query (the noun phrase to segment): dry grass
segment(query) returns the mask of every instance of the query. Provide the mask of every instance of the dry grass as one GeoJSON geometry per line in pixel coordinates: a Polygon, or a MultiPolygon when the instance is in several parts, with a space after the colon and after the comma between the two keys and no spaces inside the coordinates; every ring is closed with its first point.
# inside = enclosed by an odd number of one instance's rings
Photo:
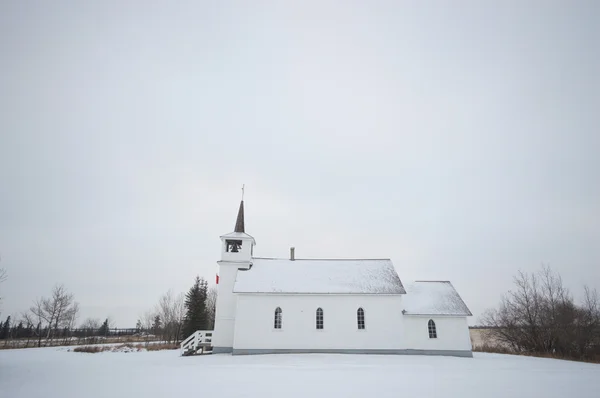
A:
{"type": "Polygon", "coordinates": [[[481,345],[473,346],[473,351],[476,352],[499,353],[502,354],[517,354],[506,347],[485,343],[481,345]]]}
{"type": "Polygon", "coordinates": [[[505,347],[500,346],[496,345],[485,344],[481,345],[472,347],[474,352],[498,353],[503,354],[518,355],[536,357],[554,359],[566,360],[583,362],[594,363],[600,363],[600,355],[596,355],[595,357],[582,359],[573,357],[565,356],[557,354],[549,353],[520,352],[516,352],[505,347]]]}
{"type": "Polygon", "coordinates": [[[524,353],[518,353],[521,355],[535,357],[565,360],[574,361],[600,364],[600,354],[590,358],[579,358],[550,353],[534,353],[526,352],[524,353]]]}
{"type": "Polygon", "coordinates": [[[145,344],[134,344],[126,343],[126,344],[107,346],[106,345],[100,346],[97,345],[93,346],[80,346],[73,349],[74,352],[90,353],[111,352],[125,352],[148,351],[171,350],[178,349],[180,345],[173,343],[167,343],[145,344]]]}
{"type": "Polygon", "coordinates": [[[136,345],[139,347],[143,347],[148,351],[168,350],[172,350],[179,349],[179,344],[171,343],[158,343],[156,344],[148,344],[148,345],[144,347],[144,346],[140,344],[136,345]]]}
{"type": "Polygon", "coordinates": [[[76,352],[93,353],[97,353],[105,351],[111,347],[101,346],[80,346],[74,348],[73,351],[76,352]]]}

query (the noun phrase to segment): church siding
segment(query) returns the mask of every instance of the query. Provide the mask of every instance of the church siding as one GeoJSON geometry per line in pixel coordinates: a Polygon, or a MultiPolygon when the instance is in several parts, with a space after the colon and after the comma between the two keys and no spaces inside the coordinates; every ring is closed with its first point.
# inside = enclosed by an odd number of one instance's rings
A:
{"type": "Polygon", "coordinates": [[[234,349],[352,349],[395,349],[406,348],[403,332],[402,296],[366,295],[238,295],[237,315],[235,324],[234,349]],[[274,329],[273,316],[276,307],[281,307],[283,314],[281,329],[274,329]],[[324,316],[324,329],[316,329],[316,308],[322,308],[324,316]],[[357,308],[363,308],[365,315],[365,329],[358,329],[357,318],[357,308]]]}
{"type": "Polygon", "coordinates": [[[237,313],[233,348],[235,353],[286,352],[323,352],[327,350],[354,352],[374,352],[427,354],[456,355],[467,356],[471,351],[471,345],[466,317],[444,316],[419,316],[402,314],[402,296],[351,295],[282,295],[238,295],[237,313]],[[275,329],[273,323],[273,313],[278,306],[283,310],[282,329],[275,329]],[[316,308],[323,308],[325,329],[320,330],[316,328],[316,308]],[[358,329],[356,314],[358,308],[363,308],[365,313],[365,330],[358,329]],[[429,319],[434,319],[438,338],[429,339],[428,326],[429,319]]]}
{"type": "Polygon", "coordinates": [[[468,326],[467,318],[464,316],[447,316],[409,315],[405,315],[404,324],[405,326],[404,333],[406,344],[411,348],[418,350],[461,350],[472,351],[471,343],[468,326]],[[430,338],[428,331],[428,323],[431,318],[435,323],[437,338],[430,338]]]}

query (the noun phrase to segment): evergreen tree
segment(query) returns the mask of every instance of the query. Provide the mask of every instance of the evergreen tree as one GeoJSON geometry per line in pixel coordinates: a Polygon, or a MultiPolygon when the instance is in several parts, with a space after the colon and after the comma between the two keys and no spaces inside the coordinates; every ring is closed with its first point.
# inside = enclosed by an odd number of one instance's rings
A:
{"type": "Polygon", "coordinates": [[[5,322],[0,331],[0,339],[6,339],[9,337],[10,323],[11,318],[12,317],[8,316],[5,322]]]}
{"type": "Polygon", "coordinates": [[[209,318],[207,308],[207,304],[208,284],[206,280],[197,276],[194,284],[186,294],[185,303],[186,314],[184,319],[183,332],[184,337],[186,337],[198,330],[204,330],[208,329],[209,318]]]}
{"type": "Polygon", "coordinates": [[[160,315],[156,315],[154,319],[153,326],[152,325],[153,333],[157,336],[158,336],[160,331],[161,325],[161,320],[160,315]]]}
{"type": "Polygon", "coordinates": [[[136,324],[136,328],[137,332],[140,332],[142,329],[142,325],[141,320],[138,319],[136,324]]]}
{"type": "Polygon", "coordinates": [[[20,321],[14,333],[14,338],[20,338],[24,336],[24,328],[23,323],[24,322],[20,321]]]}
{"type": "Polygon", "coordinates": [[[98,330],[98,334],[101,336],[105,336],[108,335],[109,327],[108,323],[108,319],[107,318],[98,330]]]}

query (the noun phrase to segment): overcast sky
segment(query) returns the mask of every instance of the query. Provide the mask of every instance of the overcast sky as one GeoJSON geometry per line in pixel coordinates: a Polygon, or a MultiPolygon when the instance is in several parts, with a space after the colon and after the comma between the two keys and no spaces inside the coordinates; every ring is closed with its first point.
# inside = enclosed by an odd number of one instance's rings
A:
{"type": "Polygon", "coordinates": [[[188,290],[197,274],[214,283],[220,251],[219,235],[233,231],[242,185],[246,184],[246,231],[257,239],[256,256],[288,256],[289,246],[296,246],[296,257],[391,258],[404,284],[416,279],[451,280],[474,314],[469,324],[476,324],[483,310],[496,305],[518,271],[538,271],[544,262],[559,272],[576,298],[585,283],[600,289],[600,9],[596,1],[405,1],[199,2],[119,1],[15,1],[0,2],[0,267],[7,268],[9,279],[0,286],[2,319],[27,309],[36,297],[48,296],[54,284],[63,282],[81,305],[80,319],[113,317],[118,327],[129,327],[169,289],[176,293],[188,290]]]}

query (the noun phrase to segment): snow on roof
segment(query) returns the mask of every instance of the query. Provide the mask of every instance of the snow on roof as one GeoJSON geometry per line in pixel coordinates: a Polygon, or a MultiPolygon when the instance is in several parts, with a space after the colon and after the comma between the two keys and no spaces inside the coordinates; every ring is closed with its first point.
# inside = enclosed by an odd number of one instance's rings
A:
{"type": "Polygon", "coordinates": [[[404,305],[404,313],[407,315],[443,315],[466,316],[471,316],[472,314],[458,293],[449,281],[416,281],[406,287],[407,294],[403,297],[404,305]]]}
{"type": "Polygon", "coordinates": [[[250,235],[247,234],[243,232],[233,232],[220,236],[220,238],[231,239],[252,239],[253,243],[254,242],[254,238],[250,235]]]}
{"type": "Polygon", "coordinates": [[[253,258],[251,269],[238,271],[233,291],[237,293],[286,293],[309,294],[402,294],[406,293],[401,281],[390,259],[298,259],[294,260],[284,259],[253,258]]]}

